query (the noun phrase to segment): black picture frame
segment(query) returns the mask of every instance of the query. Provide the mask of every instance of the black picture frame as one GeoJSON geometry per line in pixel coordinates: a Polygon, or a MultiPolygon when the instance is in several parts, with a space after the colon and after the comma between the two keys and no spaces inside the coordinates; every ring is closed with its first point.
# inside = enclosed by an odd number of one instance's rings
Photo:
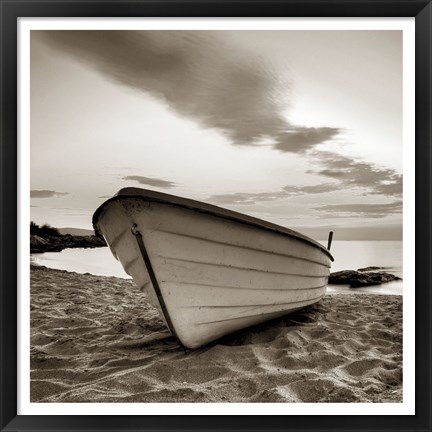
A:
{"type": "Polygon", "coordinates": [[[432,429],[431,412],[431,271],[431,173],[432,169],[431,150],[431,40],[432,7],[430,0],[269,0],[218,1],[194,0],[161,0],[153,1],[135,0],[89,1],[71,0],[0,0],[1,26],[1,90],[0,205],[1,213],[0,236],[1,373],[0,398],[0,431],[139,431],[174,431],[178,430],[225,431],[243,430],[264,431],[284,430],[297,431],[428,431],[432,429]],[[415,381],[416,414],[411,416],[253,416],[124,416],[60,416],[56,415],[24,416],[17,415],[17,178],[17,53],[17,18],[22,17],[137,17],[145,17],[415,17],[415,81],[416,138],[415,145],[416,174],[415,210],[416,240],[416,299],[415,303],[416,317],[416,377],[415,381]]]}

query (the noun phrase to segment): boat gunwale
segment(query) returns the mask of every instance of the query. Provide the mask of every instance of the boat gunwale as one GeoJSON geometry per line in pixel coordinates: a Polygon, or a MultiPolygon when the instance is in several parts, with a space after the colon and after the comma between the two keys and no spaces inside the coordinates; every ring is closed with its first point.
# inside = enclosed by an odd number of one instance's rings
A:
{"type": "Polygon", "coordinates": [[[100,205],[94,213],[92,218],[92,222],[96,235],[101,235],[97,226],[100,217],[107,206],[113,202],[120,201],[124,199],[138,199],[149,202],[153,202],[175,206],[226,219],[291,237],[307,243],[310,245],[317,247],[329,257],[331,261],[335,261],[329,250],[318,242],[296,231],[261,219],[203,202],[160,192],[140,188],[128,187],[119,190],[118,193],[100,205]]]}

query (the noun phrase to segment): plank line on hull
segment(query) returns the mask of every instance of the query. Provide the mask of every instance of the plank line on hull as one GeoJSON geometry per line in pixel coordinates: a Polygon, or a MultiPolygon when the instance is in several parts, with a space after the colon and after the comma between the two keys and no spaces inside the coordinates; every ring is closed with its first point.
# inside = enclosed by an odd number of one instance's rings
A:
{"type": "Polygon", "coordinates": [[[110,246],[113,251],[114,251],[117,245],[124,235],[128,232],[130,232],[130,228],[126,228],[120,232],[115,238],[110,241],[110,246]]]}
{"type": "Polygon", "coordinates": [[[328,282],[328,275],[317,278],[309,278],[292,276],[263,271],[251,271],[227,267],[220,267],[203,264],[198,265],[186,262],[173,262],[166,260],[156,259],[155,264],[160,279],[172,283],[183,281],[193,283],[203,283],[215,285],[227,285],[248,286],[252,288],[273,287],[280,287],[303,288],[309,286],[324,284],[328,282]]]}
{"type": "Polygon", "coordinates": [[[309,262],[328,268],[332,267],[331,266],[318,261],[307,258],[296,256],[298,255],[285,254],[277,252],[270,251],[263,249],[254,248],[249,246],[245,246],[237,245],[229,243],[211,239],[207,239],[199,236],[195,236],[190,234],[186,234],[164,230],[160,230],[160,232],[167,234],[191,238],[199,240],[206,242],[218,244],[235,248],[244,249],[250,250],[258,252],[264,252],[284,257],[297,259],[297,260],[309,262]]]}
{"type": "Polygon", "coordinates": [[[150,284],[150,282],[147,282],[143,284],[144,285],[139,286],[139,289],[142,291],[146,290],[147,288],[150,284]]]}
{"type": "Polygon", "coordinates": [[[224,290],[216,288],[208,287],[184,285],[178,287],[173,283],[163,285],[163,291],[167,294],[168,298],[174,299],[178,308],[186,309],[190,311],[196,308],[211,306],[224,307],[246,307],[260,305],[267,305],[272,306],[280,304],[285,304],[290,302],[305,301],[319,296],[325,292],[326,285],[293,291],[281,290],[276,291],[260,290],[224,290]]]}
{"type": "Polygon", "coordinates": [[[314,278],[319,278],[328,277],[328,274],[318,275],[299,274],[283,272],[264,270],[239,266],[229,265],[218,263],[200,261],[171,257],[160,255],[158,255],[159,258],[171,260],[173,261],[184,262],[201,265],[206,265],[220,267],[235,269],[257,272],[272,274],[277,274],[281,275],[301,277],[314,278]]]}
{"type": "MultiPolygon", "coordinates": [[[[315,297],[311,299],[307,299],[295,302],[272,303],[262,304],[240,305],[209,305],[211,306],[205,305],[183,306],[179,306],[183,309],[188,309],[195,308],[206,309],[229,308],[252,308],[261,307],[276,306],[274,307],[280,306],[284,306],[293,304],[297,303],[301,303],[311,301],[315,301],[315,297]]],[[[319,298],[322,296],[318,297],[319,298]]]]}
{"type": "Polygon", "coordinates": [[[218,285],[201,283],[190,282],[176,281],[175,282],[171,281],[161,281],[161,283],[170,283],[178,285],[187,285],[207,287],[211,288],[230,289],[246,290],[257,291],[265,291],[263,292],[272,291],[297,291],[310,290],[322,288],[326,287],[328,284],[321,285],[316,287],[315,286],[311,287],[293,288],[255,288],[251,287],[231,286],[218,285]]]}
{"type": "Polygon", "coordinates": [[[123,266],[126,273],[129,274],[129,271],[131,267],[137,263],[140,258],[140,256],[136,256],[136,257],[124,264],[124,266],[123,266]]]}
{"type": "MultiPolygon", "coordinates": [[[[262,316],[276,314],[280,312],[284,312],[283,308],[282,310],[278,311],[264,312],[266,313],[240,316],[227,318],[219,320],[207,321],[199,322],[193,324],[197,325],[203,325],[238,320],[250,318],[258,316],[262,316]]],[[[325,296],[324,294],[315,298],[297,302],[287,303],[287,305],[294,306],[293,309],[296,308],[295,304],[299,307],[307,306],[311,304],[315,303],[325,296]]],[[[287,309],[286,312],[289,313],[290,309],[287,309]]]]}

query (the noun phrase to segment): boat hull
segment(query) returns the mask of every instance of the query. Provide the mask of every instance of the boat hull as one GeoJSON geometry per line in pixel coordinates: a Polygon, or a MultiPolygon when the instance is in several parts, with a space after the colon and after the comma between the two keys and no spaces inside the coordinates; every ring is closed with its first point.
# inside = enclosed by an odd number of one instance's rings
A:
{"type": "Polygon", "coordinates": [[[98,215],[95,227],[104,236],[114,255],[139,287],[146,291],[150,302],[158,309],[171,331],[186,348],[196,348],[237,330],[278,317],[318,301],[325,295],[331,260],[331,256],[315,245],[302,239],[286,235],[232,218],[227,218],[185,206],[148,200],[143,196],[123,196],[109,202],[98,215]]]}

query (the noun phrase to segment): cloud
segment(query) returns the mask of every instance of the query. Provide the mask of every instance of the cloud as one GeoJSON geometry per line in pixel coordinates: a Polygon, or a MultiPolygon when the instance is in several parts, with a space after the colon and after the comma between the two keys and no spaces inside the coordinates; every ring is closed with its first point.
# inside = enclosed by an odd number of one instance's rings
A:
{"type": "Polygon", "coordinates": [[[49,207],[49,208],[54,210],[69,211],[80,211],[84,210],[83,208],[79,208],[65,207],[49,207]]]}
{"type": "Polygon", "coordinates": [[[328,238],[329,231],[334,231],[334,240],[402,240],[402,224],[398,223],[391,224],[387,222],[381,225],[369,223],[370,224],[359,226],[348,226],[344,224],[335,224],[328,226],[316,226],[312,227],[308,226],[292,226],[290,228],[317,240],[327,240],[328,238]]]}
{"type": "Polygon", "coordinates": [[[395,170],[376,167],[375,165],[360,161],[331,152],[312,152],[311,158],[315,160],[317,164],[322,165],[322,169],[307,171],[337,180],[347,188],[352,187],[365,188],[369,194],[378,195],[394,196],[397,197],[402,195],[402,175],[398,174],[395,170]]]}
{"type": "Polygon", "coordinates": [[[332,192],[341,188],[337,183],[327,183],[308,186],[298,186],[290,185],[283,187],[280,191],[272,192],[250,193],[244,193],[240,192],[238,193],[214,195],[208,198],[209,201],[218,205],[245,205],[256,204],[262,202],[276,201],[291,196],[295,196],[309,194],[316,194],[332,192]]]}
{"type": "Polygon", "coordinates": [[[30,193],[30,197],[33,198],[47,198],[64,196],[70,194],[67,192],[60,192],[49,190],[31,190],[30,193]]]}
{"type": "Polygon", "coordinates": [[[315,185],[304,186],[306,185],[301,186],[297,186],[289,185],[282,188],[288,195],[295,195],[314,194],[318,194],[322,193],[333,192],[342,188],[340,184],[336,183],[323,183],[315,185]]]}
{"type": "Polygon", "coordinates": [[[402,213],[402,200],[384,204],[348,204],[322,205],[313,209],[331,214],[332,214],[332,217],[357,217],[380,218],[393,214],[402,213]]]}
{"type": "Polygon", "coordinates": [[[299,153],[304,152],[316,145],[332,139],[342,131],[338,128],[324,127],[317,128],[309,127],[298,127],[293,129],[292,129],[278,135],[276,144],[274,146],[275,149],[285,152],[295,152],[299,153]]]}
{"type": "Polygon", "coordinates": [[[282,187],[280,191],[254,193],[240,192],[229,194],[222,194],[210,196],[208,200],[217,205],[251,205],[264,202],[277,201],[292,196],[327,193],[345,189],[359,188],[364,190],[363,195],[379,195],[397,197],[402,196],[402,175],[398,174],[395,170],[379,168],[373,165],[331,152],[311,151],[306,154],[311,164],[317,166],[317,169],[306,172],[316,174],[331,178],[336,181],[312,185],[289,185],[282,187]]]}
{"type": "Polygon", "coordinates": [[[292,196],[327,193],[345,189],[363,189],[363,195],[379,195],[395,197],[402,197],[402,176],[392,169],[380,168],[372,164],[357,160],[331,152],[315,151],[311,150],[306,154],[311,164],[316,166],[316,169],[307,172],[331,178],[335,181],[313,185],[288,185],[275,192],[265,192],[253,193],[241,192],[209,196],[208,201],[218,205],[251,205],[260,203],[280,200],[292,196]]]}
{"type": "Polygon", "coordinates": [[[123,177],[123,180],[137,181],[139,183],[144,185],[148,185],[156,187],[165,188],[171,188],[177,185],[176,184],[176,183],[169,181],[167,181],[162,179],[152,178],[142,176],[130,175],[132,176],[127,176],[123,177]]]}
{"type": "Polygon", "coordinates": [[[289,92],[289,83],[272,69],[272,65],[250,51],[246,53],[228,42],[226,37],[230,32],[224,32],[225,39],[216,31],[32,31],[32,36],[43,40],[59,52],[73,54],[79,61],[89,64],[111,79],[129,87],[145,92],[162,101],[181,116],[192,119],[203,127],[217,129],[229,138],[234,145],[256,145],[263,137],[274,140],[274,147],[280,151],[301,153],[318,144],[331,139],[339,133],[339,129],[326,127],[316,128],[299,127],[288,122],[282,113],[287,107],[286,96],[289,92]]]}
{"type": "Polygon", "coordinates": [[[224,194],[212,195],[207,199],[214,204],[219,205],[244,205],[255,204],[258,202],[262,202],[278,200],[285,197],[287,195],[282,191],[278,192],[272,193],[262,192],[264,193],[241,193],[243,192],[228,194],[224,194]]]}

